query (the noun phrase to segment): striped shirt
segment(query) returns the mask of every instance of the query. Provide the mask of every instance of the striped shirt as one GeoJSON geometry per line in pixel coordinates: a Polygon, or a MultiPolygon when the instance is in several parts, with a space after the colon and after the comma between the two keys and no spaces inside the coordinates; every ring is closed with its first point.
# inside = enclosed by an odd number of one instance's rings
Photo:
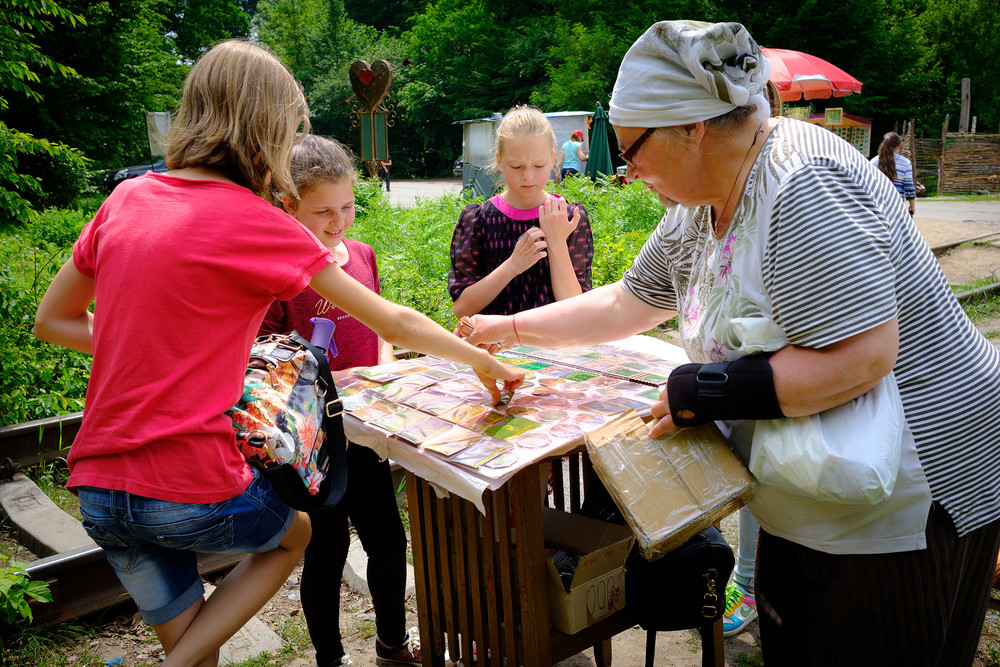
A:
{"type": "MultiPolygon", "coordinates": [[[[900,196],[907,200],[911,200],[916,198],[916,193],[913,175],[912,164],[908,158],[899,153],[894,154],[895,161],[896,177],[893,183],[900,196]]],[[[870,160],[873,165],[878,169],[878,157],[877,155],[870,160]]]]}
{"type": "Polygon", "coordinates": [[[953,297],[940,266],[921,237],[893,185],[852,146],[822,128],[783,117],[756,159],[734,218],[720,239],[712,233],[710,207],[669,208],[622,281],[625,289],[647,304],[678,312],[682,338],[691,360],[704,362],[736,358],[745,353],[731,323],[732,318],[759,316],[773,319],[793,345],[820,349],[898,317],[900,342],[895,372],[906,416],[932,496],[948,511],[961,535],[1000,518],[1000,352],[981,336],[953,297]]]}

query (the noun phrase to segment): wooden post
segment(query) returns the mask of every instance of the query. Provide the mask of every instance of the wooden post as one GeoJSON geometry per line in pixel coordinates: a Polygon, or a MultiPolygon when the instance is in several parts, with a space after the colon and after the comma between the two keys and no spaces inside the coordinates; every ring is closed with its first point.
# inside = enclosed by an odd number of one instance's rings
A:
{"type": "Polygon", "coordinates": [[[971,78],[963,78],[961,81],[961,107],[959,132],[963,133],[968,132],[971,101],[971,78]]]}
{"type": "Polygon", "coordinates": [[[950,117],[947,113],[942,126],[941,143],[938,165],[938,196],[944,193],[944,184],[945,154],[947,147],[947,136],[950,117]]]}
{"type": "Polygon", "coordinates": [[[977,118],[978,117],[974,116],[972,118],[972,122],[970,132],[972,134],[976,134],[977,118]]]}

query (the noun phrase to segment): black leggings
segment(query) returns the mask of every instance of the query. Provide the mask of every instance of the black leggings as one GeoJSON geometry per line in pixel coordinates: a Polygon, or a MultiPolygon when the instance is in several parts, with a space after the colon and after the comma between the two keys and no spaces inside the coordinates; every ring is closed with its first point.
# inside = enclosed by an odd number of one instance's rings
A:
{"type": "Polygon", "coordinates": [[[378,637],[390,647],[402,643],[405,636],[406,535],[398,511],[389,463],[380,460],[375,452],[363,446],[351,443],[348,447],[348,487],[342,502],[330,510],[312,513],[312,538],[305,552],[301,589],[301,602],[319,666],[330,664],[344,654],[339,621],[341,581],[350,543],[348,516],[368,556],[367,577],[375,612],[378,637]]]}

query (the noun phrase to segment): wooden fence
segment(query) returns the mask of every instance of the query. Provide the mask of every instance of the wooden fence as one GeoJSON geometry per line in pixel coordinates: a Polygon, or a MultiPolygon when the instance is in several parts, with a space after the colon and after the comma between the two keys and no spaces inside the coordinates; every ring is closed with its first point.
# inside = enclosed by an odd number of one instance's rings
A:
{"type": "Polygon", "coordinates": [[[928,194],[1000,193],[1000,134],[974,134],[943,131],[940,139],[914,138],[911,120],[904,134],[904,153],[910,157],[914,164],[914,179],[925,185],[928,194]]]}

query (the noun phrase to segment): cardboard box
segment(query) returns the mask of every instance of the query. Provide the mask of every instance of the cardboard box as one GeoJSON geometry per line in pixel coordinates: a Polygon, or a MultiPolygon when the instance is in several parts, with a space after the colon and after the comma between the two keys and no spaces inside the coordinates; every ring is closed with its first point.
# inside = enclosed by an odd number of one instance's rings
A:
{"type": "Polygon", "coordinates": [[[543,507],[544,546],[563,550],[579,559],[568,594],[553,562],[546,558],[550,621],[555,628],[567,634],[573,634],[602,618],[625,607],[624,572],[623,566],[634,540],[632,532],[628,527],[543,507]]]}

